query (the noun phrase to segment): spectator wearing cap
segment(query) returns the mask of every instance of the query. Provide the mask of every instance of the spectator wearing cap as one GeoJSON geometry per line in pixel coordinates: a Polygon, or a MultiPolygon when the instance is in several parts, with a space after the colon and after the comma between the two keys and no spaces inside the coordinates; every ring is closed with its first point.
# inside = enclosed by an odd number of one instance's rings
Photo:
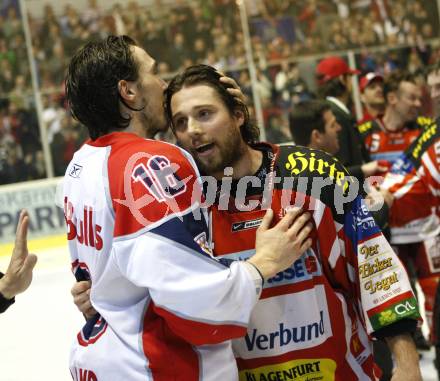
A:
{"type": "Polygon", "coordinates": [[[373,72],[369,72],[361,78],[359,82],[359,86],[361,94],[360,98],[362,102],[363,106],[363,115],[358,124],[361,124],[366,122],[377,118],[382,119],[384,113],[385,107],[385,100],[384,96],[383,89],[384,80],[382,76],[378,74],[373,72]]]}
{"type": "Polygon", "coordinates": [[[316,69],[316,73],[318,84],[318,91],[321,97],[330,102],[331,108],[341,129],[339,137],[340,145],[340,149],[335,155],[350,172],[354,176],[362,183],[366,177],[379,173],[387,168],[382,168],[377,161],[371,161],[356,127],[356,121],[349,108],[352,101],[352,75],[357,75],[360,71],[350,69],[348,65],[342,58],[335,56],[330,56],[319,62],[316,69]]]}

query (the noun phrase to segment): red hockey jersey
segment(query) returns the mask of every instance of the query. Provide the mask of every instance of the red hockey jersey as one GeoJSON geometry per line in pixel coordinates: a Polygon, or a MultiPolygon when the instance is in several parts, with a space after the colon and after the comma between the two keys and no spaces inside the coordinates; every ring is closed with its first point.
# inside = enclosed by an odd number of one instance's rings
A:
{"type": "Polygon", "coordinates": [[[381,160],[387,163],[389,169],[397,159],[409,146],[419,134],[422,127],[432,123],[431,118],[419,117],[415,122],[409,123],[400,130],[398,131],[388,131],[380,119],[371,120],[359,125],[358,129],[361,135],[372,160],[381,160]]]}
{"type": "Polygon", "coordinates": [[[228,209],[223,206],[221,193],[219,204],[213,207],[210,214],[211,228],[215,255],[232,259],[245,259],[254,254],[255,232],[264,214],[264,208],[270,205],[280,219],[289,206],[299,206],[312,213],[315,226],[312,247],[288,269],[267,280],[260,300],[253,311],[246,337],[232,341],[242,381],[323,379],[328,380],[374,380],[374,365],[368,335],[403,318],[419,319],[418,307],[410,286],[405,270],[378,228],[361,198],[352,193],[347,172],[338,161],[325,153],[298,146],[266,147],[260,148],[271,156],[271,171],[261,179],[265,184],[264,190],[244,198],[237,184],[237,197],[229,199],[228,209]]]}
{"type": "Polygon", "coordinates": [[[439,209],[440,203],[440,168],[439,164],[440,142],[440,133],[437,121],[425,127],[421,133],[395,163],[385,178],[383,186],[391,191],[394,196],[394,202],[390,211],[390,225],[398,243],[418,242],[438,235],[440,231],[439,209]]]}

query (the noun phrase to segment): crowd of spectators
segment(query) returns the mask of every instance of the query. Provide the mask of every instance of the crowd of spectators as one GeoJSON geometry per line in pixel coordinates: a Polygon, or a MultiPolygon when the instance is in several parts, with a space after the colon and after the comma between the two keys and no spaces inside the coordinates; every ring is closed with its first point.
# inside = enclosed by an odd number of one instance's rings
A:
{"type": "MultiPolygon", "coordinates": [[[[281,141],[289,139],[286,111],[300,100],[312,98],[314,87],[310,70],[300,62],[308,56],[325,52],[355,49],[358,67],[364,72],[376,70],[385,74],[398,66],[416,72],[440,56],[440,50],[433,48],[429,42],[439,33],[439,18],[435,0],[245,0],[252,38],[252,45],[258,69],[256,88],[262,100],[268,140],[281,141]],[[377,52],[376,46],[387,46],[387,51],[377,52]]],[[[235,0],[143,0],[115,3],[107,3],[101,0],[88,0],[87,6],[81,9],[72,2],[66,2],[57,13],[49,2],[40,16],[30,13],[28,17],[40,88],[43,94],[44,110],[43,120],[48,132],[56,175],[62,174],[71,152],[83,142],[84,135],[65,110],[63,102],[63,80],[67,64],[75,51],[90,39],[111,34],[128,34],[141,43],[157,61],[159,73],[165,78],[194,63],[206,63],[228,72],[238,80],[244,92],[251,98],[251,81],[246,66],[244,42],[239,13],[235,0]]],[[[2,118],[6,120],[13,118],[9,113],[12,106],[36,118],[32,98],[24,95],[31,94],[31,83],[23,30],[18,9],[13,5],[1,11],[0,18],[0,96],[9,106],[1,108],[2,118]]],[[[5,130],[7,123],[2,123],[2,140],[16,145],[17,157],[26,163],[26,150],[21,149],[16,136],[5,130]]],[[[37,163],[42,151],[38,129],[28,128],[36,133],[32,163],[37,163]]],[[[18,179],[5,180],[0,166],[1,183],[18,179]]],[[[6,152],[4,144],[0,142],[0,152],[6,152]]],[[[38,176],[44,176],[44,170],[38,172],[38,176]]]]}
{"type": "MultiPolygon", "coordinates": [[[[43,18],[31,17],[31,32],[43,88],[58,86],[63,80],[64,69],[70,57],[77,48],[93,37],[115,34],[127,34],[135,38],[157,59],[161,74],[169,74],[195,63],[205,62],[221,69],[246,65],[242,30],[239,13],[234,0],[204,0],[164,2],[156,0],[148,7],[146,1],[131,1],[123,5],[117,3],[109,8],[95,0],[89,0],[87,8],[80,10],[71,3],[66,4],[61,14],[56,14],[51,5],[46,5],[43,18]]],[[[260,61],[268,62],[321,52],[385,45],[389,47],[405,44],[423,49],[424,42],[438,35],[439,20],[435,1],[407,0],[325,0],[283,1],[265,0],[247,0],[253,47],[256,56],[260,61]]]]}
{"type": "Polygon", "coordinates": [[[43,178],[46,177],[44,157],[39,136],[39,129],[35,111],[31,109],[26,109],[13,99],[9,98],[0,100],[0,184],[5,184],[43,178]]]}
{"type": "Polygon", "coordinates": [[[268,0],[257,3],[254,9],[251,24],[254,28],[254,38],[253,43],[260,56],[268,60],[292,57],[293,56],[351,49],[359,49],[382,45],[392,47],[402,44],[416,46],[438,35],[439,23],[436,1],[406,0],[311,0],[298,1],[290,0],[276,1],[268,0]]]}
{"type": "Polygon", "coordinates": [[[42,178],[46,177],[44,157],[39,134],[39,129],[31,89],[30,72],[22,23],[19,14],[17,4],[11,3],[6,9],[0,8],[0,184],[5,184],[42,178]]]}

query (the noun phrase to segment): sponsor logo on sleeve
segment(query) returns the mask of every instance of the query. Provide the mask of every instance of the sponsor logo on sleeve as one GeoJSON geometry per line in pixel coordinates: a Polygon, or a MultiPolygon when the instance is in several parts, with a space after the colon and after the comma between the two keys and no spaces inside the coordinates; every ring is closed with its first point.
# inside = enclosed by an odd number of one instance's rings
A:
{"type": "Polygon", "coordinates": [[[372,312],[368,312],[370,320],[372,327],[376,330],[386,326],[404,318],[411,318],[416,319],[420,316],[419,314],[417,302],[414,297],[404,299],[400,300],[388,306],[383,310],[379,312],[375,313],[376,311],[372,312]]]}
{"type": "MultiPolygon", "coordinates": [[[[374,219],[365,204],[364,200],[360,200],[360,205],[356,203],[353,203],[353,208],[351,212],[352,222],[352,231],[358,232],[357,240],[361,240],[367,238],[380,232],[380,230],[377,226],[374,219]]],[[[345,230],[347,231],[347,227],[345,230]]]]}
{"type": "Polygon", "coordinates": [[[420,315],[418,309],[417,303],[404,269],[397,257],[383,236],[378,236],[365,242],[359,246],[358,251],[359,265],[358,263],[361,295],[363,306],[368,316],[369,321],[373,330],[379,329],[403,318],[419,319],[420,315]]]}

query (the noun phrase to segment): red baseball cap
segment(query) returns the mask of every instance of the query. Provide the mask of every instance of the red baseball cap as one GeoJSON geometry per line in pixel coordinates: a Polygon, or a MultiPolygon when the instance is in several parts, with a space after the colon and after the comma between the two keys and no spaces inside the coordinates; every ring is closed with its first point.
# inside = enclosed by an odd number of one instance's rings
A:
{"type": "Polygon", "coordinates": [[[383,82],[384,78],[379,74],[373,72],[369,72],[360,79],[359,84],[360,91],[363,92],[367,86],[371,83],[376,80],[381,81],[383,82]]]}
{"type": "Polygon", "coordinates": [[[332,56],[324,59],[320,61],[316,68],[316,73],[318,77],[320,83],[323,83],[327,81],[345,74],[349,74],[356,75],[360,74],[360,71],[349,68],[349,67],[345,60],[337,56],[332,56]]]}

